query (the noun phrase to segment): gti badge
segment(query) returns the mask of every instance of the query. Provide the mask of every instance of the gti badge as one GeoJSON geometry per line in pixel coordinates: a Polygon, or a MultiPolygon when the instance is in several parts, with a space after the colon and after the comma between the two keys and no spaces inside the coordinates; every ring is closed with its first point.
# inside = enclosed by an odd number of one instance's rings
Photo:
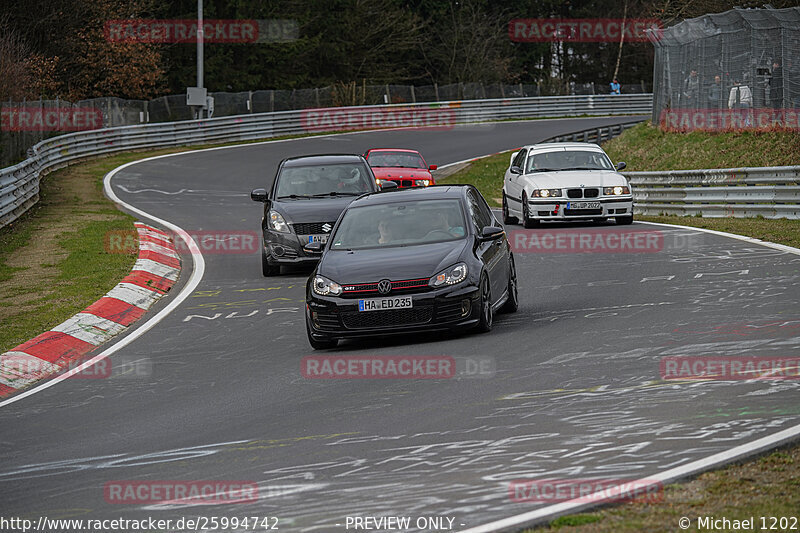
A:
{"type": "Polygon", "coordinates": [[[328,233],[332,228],[331,224],[329,223],[324,223],[322,226],[322,228],[323,232],[328,233]]]}
{"type": "Polygon", "coordinates": [[[383,295],[388,294],[391,290],[392,286],[390,281],[387,279],[385,279],[378,282],[378,292],[383,295]]]}

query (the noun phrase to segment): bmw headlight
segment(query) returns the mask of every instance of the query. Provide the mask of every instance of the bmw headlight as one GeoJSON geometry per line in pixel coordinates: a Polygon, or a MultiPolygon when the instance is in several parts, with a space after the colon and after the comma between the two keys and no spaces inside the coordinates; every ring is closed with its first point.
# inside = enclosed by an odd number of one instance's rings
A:
{"type": "Polygon", "coordinates": [[[322,276],[316,275],[313,280],[312,285],[313,293],[324,296],[330,295],[337,296],[342,293],[342,286],[322,276]]]}
{"type": "Polygon", "coordinates": [[[617,186],[613,187],[606,187],[603,189],[604,195],[623,195],[630,194],[630,189],[626,186],[617,186]]]}
{"type": "Polygon", "coordinates": [[[456,284],[466,279],[467,273],[467,265],[463,263],[458,263],[442,271],[429,279],[429,285],[433,287],[439,287],[456,284]]]}
{"type": "Polygon", "coordinates": [[[426,187],[430,185],[430,180],[424,179],[422,180],[416,180],[416,185],[426,187]]]}
{"type": "Polygon", "coordinates": [[[274,210],[270,210],[269,215],[269,225],[270,229],[280,232],[290,233],[289,227],[285,220],[281,214],[274,210]]]}
{"type": "Polygon", "coordinates": [[[550,197],[561,197],[561,189],[537,189],[533,191],[533,197],[547,198],[550,197]]]}

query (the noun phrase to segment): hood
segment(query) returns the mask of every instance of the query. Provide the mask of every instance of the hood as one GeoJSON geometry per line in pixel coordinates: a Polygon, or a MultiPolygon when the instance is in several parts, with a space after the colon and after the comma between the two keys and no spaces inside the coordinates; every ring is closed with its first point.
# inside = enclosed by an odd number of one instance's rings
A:
{"type": "Polygon", "coordinates": [[[355,196],[347,196],[343,197],[285,200],[273,201],[271,207],[282,214],[288,223],[335,222],[347,206],[357,197],[355,196]]]}
{"type": "Polygon", "coordinates": [[[389,167],[371,167],[376,178],[385,179],[399,178],[408,179],[431,179],[431,174],[427,169],[417,168],[389,167]]]}
{"type": "Polygon", "coordinates": [[[464,250],[472,241],[471,236],[459,240],[403,247],[376,248],[350,251],[344,250],[327,250],[316,271],[321,275],[343,285],[379,281],[383,279],[398,280],[415,279],[431,277],[443,269],[458,262],[464,250]]]}
{"type": "Polygon", "coordinates": [[[628,185],[626,178],[622,175],[615,171],[609,170],[592,170],[588,171],[583,170],[577,171],[538,172],[525,175],[525,179],[534,188],[542,189],[559,188],[602,187],[607,187],[621,185],[623,186],[628,185]]]}

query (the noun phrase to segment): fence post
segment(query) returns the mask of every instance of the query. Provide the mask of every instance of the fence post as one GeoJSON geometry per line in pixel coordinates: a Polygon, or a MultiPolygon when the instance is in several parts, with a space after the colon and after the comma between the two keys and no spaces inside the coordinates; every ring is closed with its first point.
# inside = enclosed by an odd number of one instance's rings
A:
{"type": "Polygon", "coordinates": [[[318,87],[314,89],[315,99],[315,103],[317,108],[321,107],[320,106],[319,93],[318,87]]]}
{"type": "Polygon", "coordinates": [[[434,83],[435,98],[438,103],[440,101],[438,89],[438,83],[434,83]]]}
{"type": "Polygon", "coordinates": [[[416,103],[414,87],[413,85],[410,86],[412,101],[412,103],[416,103]]]}
{"type": "Polygon", "coordinates": [[[390,104],[391,102],[391,98],[388,84],[385,84],[385,103],[390,104]]]}
{"type": "Polygon", "coordinates": [[[505,99],[505,95],[504,86],[506,86],[502,83],[500,83],[500,88],[501,96],[504,100],[505,99]]]}
{"type": "Polygon", "coordinates": [[[248,99],[248,109],[251,114],[253,113],[253,98],[252,100],[253,95],[253,91],[247,91],[249,92],[248,99]]]}
{"type": "Polygon", "coordinates": [[[270,90],[270,112],[274,112],[274,90],[270,90]]]}

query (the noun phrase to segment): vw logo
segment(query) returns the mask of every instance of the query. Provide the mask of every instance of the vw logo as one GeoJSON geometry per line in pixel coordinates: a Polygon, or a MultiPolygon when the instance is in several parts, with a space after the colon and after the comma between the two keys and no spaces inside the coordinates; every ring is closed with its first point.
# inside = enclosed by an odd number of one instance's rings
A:
{"type": "Polygon", "coordinates": [[[323,232],[327,233],[328,231],[329,233],[332,228],[332,227],[330,223],[324,223],[322,226],[322,228],[323,232]]]}
{"type": "Polygon", "coordinates": [[[377,286],[379,294],[383,295],[387,294],[391,291],[392,287],[391,283],[388,279],[384,279],[384,280],[379,281],[378,286],[377,286]]]}

